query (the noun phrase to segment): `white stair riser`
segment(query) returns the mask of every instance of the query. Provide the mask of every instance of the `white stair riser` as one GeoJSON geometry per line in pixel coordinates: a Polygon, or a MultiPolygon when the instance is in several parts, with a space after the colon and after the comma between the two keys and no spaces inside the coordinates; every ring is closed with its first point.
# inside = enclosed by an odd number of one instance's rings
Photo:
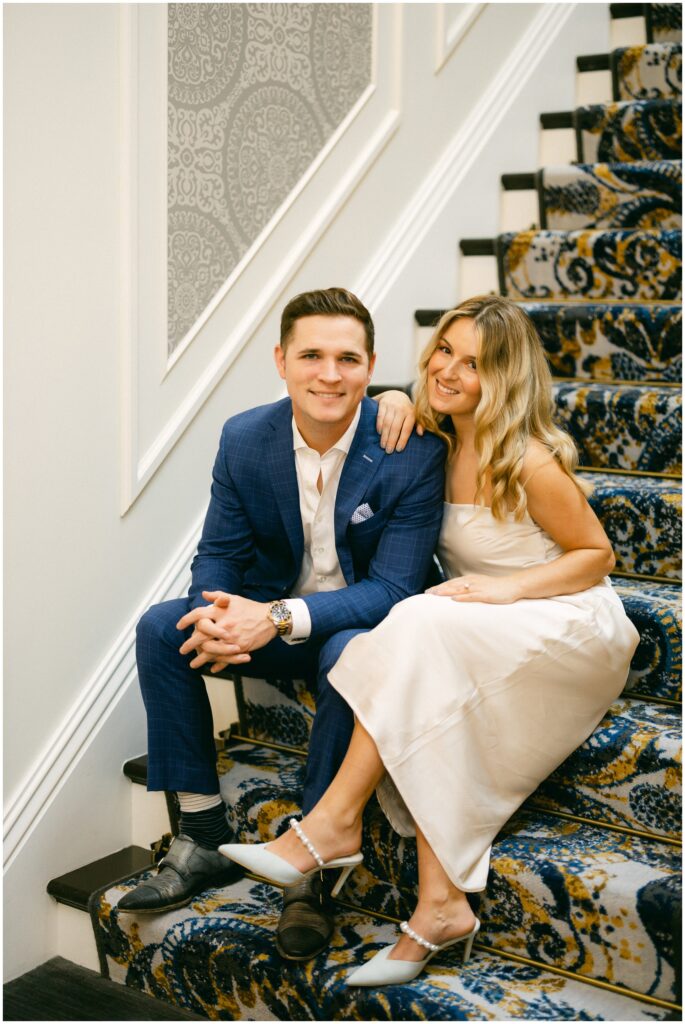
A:
{"type": "Polygon", "coordinates": [[[645,19],[641,16],[631,18],[611,19],[610,24],[610,46],[612,50],[616,48],[644,45],[647,41],[645,19]]]}
{"type": "Polygon", "coordinates": [[[612,102],[612,87],[611,70],[603,70],[578,72],[576,76],[576,106],[608,103],[612,102]]]}
{"type": "Polygon", "coordinates": [[[132,812],[131,817],[131,844],[148,848],[164,834],[170,832],[170,824],[164,792],[147,792],[146,786],[132,782],[131,789],[132,812]]]}
{"type": "Polygon", "coordinates": [[[57,918],[57,948],[60,956],[84,967],[100,973],[100,969],[94,935],[89,914],[79,909],[59,903],[56,908],[57,918]]]}
{"type": "Polygon", "coordinates": [[[500,201],[500,232],[519,231],[539,228],[539,213],[537,193],[535,190],[510,190],[502,189],[500,201]]]}
{"type": "Polygon", "coordinates": [[[473,296],[492,293],[497,294],[499,290],[496,258],[492,256],[465,256],[460,257],[459,276],[458,301],[462,301],[473,296]]]}
{"type": "Polygon", "coordinates": [[[554,129],[541,129],[539,145],[539,167],[570,164],[576,160],[576,140],[574,128],[556,128],[554,129]]]}

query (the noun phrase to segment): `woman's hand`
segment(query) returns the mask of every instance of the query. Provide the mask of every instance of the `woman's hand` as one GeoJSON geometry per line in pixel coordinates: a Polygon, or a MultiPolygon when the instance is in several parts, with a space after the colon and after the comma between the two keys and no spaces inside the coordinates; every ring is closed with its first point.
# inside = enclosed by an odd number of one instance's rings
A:
{"type": "Polygon", "coordinates": [[[427,590],[428,594],[449,597],[456,602],[478,602],[498,604],[506,604],[515,602],[522,597],[517,576],[492,577],[483,575],[470,574],[454,578],[427,590]]]}
{"type": "MultiPolygon", "coordinates": [[[[376,429],[381,436],[380,441],[381,447],[389,454],[396,450],[401,451],[405,448],[416,422],[415,411],[413,403],[407,395],[400,391],[391,390],[383,393],[376,397],[379,406],[376,424],[376,429]]],[[[423,435],[423,427],[417,426],[417,434],[423,435]]]]}

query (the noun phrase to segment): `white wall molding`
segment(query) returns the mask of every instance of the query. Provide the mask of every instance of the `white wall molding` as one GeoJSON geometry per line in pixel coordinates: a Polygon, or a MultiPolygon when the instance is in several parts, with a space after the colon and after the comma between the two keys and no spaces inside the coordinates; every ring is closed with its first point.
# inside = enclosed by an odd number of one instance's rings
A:
{"type": "Polygon", "coordinates": [[[450,142],[439,159],[414,195],[395,225],[353,286],[355,293],[364,295],[367,305],[373,310],[377,309],[477,160],[485,146],[506,117],[509,110],[574,11],[576,4],[551,4],[544,5],[523,37],[512,50],[510,55],[450,142]]]}
{"type": "Polygon", "coordinates": [[[195,382],[173,414],[164,425],[153,442],[137,461],[135,479],[127,497],[124,511],[128,508],[152,477],[259,326],[273,308],[287,284],[296,274],[301,264],[325,232],[365,174],[398,128],[400,117],[399,111],[393,110],[388,113],[356,161],[353,162],[328,201],[318,212],[265,284],[258,297],[242,317],[235,328],[195,382]]]}
{"type": "Polygon", "coordinates": [[[435,73],[439,72],[448,61],[456,49],[458,45],[488,4],[482,3],[441,3],[435,5],[436,31],[436,42],[435,73]]]}
{"type": "Polygon", "coordinates": [[[186,594],[190,581],[190,562],[196,549],[205,512],[197,520],[106,654],[49,741],[41,751],[15,793],[7,800],[3,822],[4,844],[4,869],[8,870],[78,764],[80,759],[93,742],[124,693],[137,678],[135,656],[135,628],[142,614],[153,604],[186,594]]]}
{"type": "MultiPolygon", "coordinates": [[[[125,298],[122,316],[122,515],[126,514],[257,329],[391,139],[400,124],[399,91],[401,56],[401,5],[373,5],[372,81],[170,358],[166,348],[166,280],[149,267],[166,259],[160,248],[167,231],[159,196],[163,190],[166,202],[166,167],[158,140],[151,143],[148,121],[158,122],[167,115],[156,64],[161,64],[162,17],[157,7],[125,8],[122,14],[122,79],[130,74],[122,94],[122,133],[132,136],[122,144],[122,201],[129,207],[122,219],[122,273],[127,276],[122,292],[125,298]],[[225,314],[225,304],[250,269],[257,275],[261,257],[279,263],[275,272],[268,266],[268,280],[252,290],[255,300],[242,303],[220,343],[204,344],[204,333],[211,322],[225,314]],[[331,181],[324,199],[308,210],[302,206],[313,184],[325,171],[331,181]],[[141,408],[148,412],[158,397],[161,403],[152,440],[142,424],[141,408]],[[272,254],[283,252],[283,244],[269,245],[284,229],[294,235],[281,260],[272,254]],[[177,390],[171,408],[164,414],[162,392],[169,384],[177,390]],[[184,357],[201,347],[192,366],[184,357]],[[145,350],[155,346],[154,366],[145,350]],[[342,149],[356,132],[356,139],[346,153],[342,149]],[[158,254],[156,261],[145,256],[158,254]]],[[[214,336],[222,330],[220,322],[211,326],[214,336]]]]}

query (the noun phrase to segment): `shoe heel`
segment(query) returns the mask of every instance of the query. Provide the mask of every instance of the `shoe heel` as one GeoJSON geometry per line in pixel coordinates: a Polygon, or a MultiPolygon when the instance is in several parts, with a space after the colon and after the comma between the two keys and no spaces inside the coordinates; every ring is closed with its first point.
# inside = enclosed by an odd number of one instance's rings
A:
{"type": "Polygon", "coordinates": [[[331,896],[335,897],[338,895],[344,884],[350,875],[358,865],[354,864],[342,869],[340,874],[331,892],[331,896]]]}
{"type": "Polygon", "coordinates": [[[477,932],[474,932],[467,940],[464,947],[463,962],[466,963],[469,961],[471,954],[473,945],[477,932]]]}

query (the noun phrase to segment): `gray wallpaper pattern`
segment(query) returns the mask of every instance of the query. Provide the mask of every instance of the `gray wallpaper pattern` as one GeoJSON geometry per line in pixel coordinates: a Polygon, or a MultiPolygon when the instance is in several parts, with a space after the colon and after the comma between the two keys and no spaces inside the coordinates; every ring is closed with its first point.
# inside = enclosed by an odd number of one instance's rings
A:
{"type": "Polygon", "coordinates": [[[168,337],[171,354],[319,152],[371,80],[372,21],[371,4],[347,3],[216,4],[184,3],[168,5],[168,337]]]}

